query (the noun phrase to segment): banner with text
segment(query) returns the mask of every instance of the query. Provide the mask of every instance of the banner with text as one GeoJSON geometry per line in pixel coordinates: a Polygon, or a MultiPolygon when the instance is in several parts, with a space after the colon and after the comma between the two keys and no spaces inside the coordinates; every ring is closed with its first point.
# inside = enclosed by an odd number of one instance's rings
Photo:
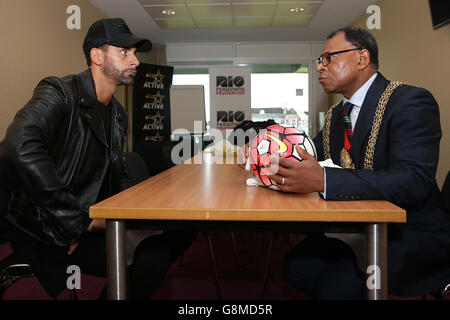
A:
{"type": "Polygon", "coordinates": [[[215,67],[209,68],[210,82],[210,92],[211,128],[215,128],[221,130],[233,129],[237,125],[243,121],[251,119],[251,67],[215,67]]]}
{"type": "Polygon", "coordinates": [[[161,142],[166,140],[170,140],[171,130],[170,105],[170,87],[172,83],[173,71],[173,67],[141,63],[138,68],[138,72],[133,85],[133,117],[132,121],[133,127],[133,150],[136,145],[143,141],[154,142],[161,142]]]}

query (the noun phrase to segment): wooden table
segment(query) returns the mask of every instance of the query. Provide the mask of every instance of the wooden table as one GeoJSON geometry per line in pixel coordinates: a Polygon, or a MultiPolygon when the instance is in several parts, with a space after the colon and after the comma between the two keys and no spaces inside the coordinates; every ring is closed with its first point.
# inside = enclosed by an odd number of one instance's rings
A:
{"type": "Polygon", "coordinates": [[[387,222],[406,222],[406,214],[404,210],[386,201],[325,201],[316,194],[297,195],[284,193],[260,187],[247,187],[245,181],[251,174],[236,165],[214,163],[213,158],[205,154],[202,164],[183,164],[176,166],[95,205],[90,208],[90,218],[106,218],[107,262],[107,286],[109,299],[126,299],[125,221],[136,220],[147,220],[157,226],[173,224],[177,227],[190,226],[200,226],[219,227],[225,225],[232,228],[241,226],[249,229],[265,227],[272,231],[287,230],[299,232],[318,230],[325,232],[360,232],[366,235],[367,262],[365,266],[376,266],[371,277],[377,280],[377,286],[367,286],[367,299],[387,299],[387,222]]]}

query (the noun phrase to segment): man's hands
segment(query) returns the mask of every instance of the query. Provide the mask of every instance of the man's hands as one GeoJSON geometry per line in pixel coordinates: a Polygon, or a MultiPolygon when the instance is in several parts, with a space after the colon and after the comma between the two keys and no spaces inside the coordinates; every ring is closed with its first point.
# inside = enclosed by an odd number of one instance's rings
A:
{"type": "MultiPolygon", "coordinates": [[[[86,230],[88,232],[101,232],[105,231],[105,219],[93,219],[92,221],[86,230]]],[[[73,239],[72,240],[69,246],[69,251],[66,253],[69,255],[73,254],[76,249],[78,245],[78,242],[81,236],[80,236],[73,239]]]]}
{"type": "Polygon", "coordinates": [[[278,186],[279,189],[284,192],[303,193],[320,192],[324,192],[324,169],[319,164],[315,157],[311,155],[305,150],[296,145],[295,146],[296,150],[303,161],[299,162],[283,158],[275,157],[271,156],[272,163],[268,166],[277,173],[270,177],[278,186]]]}
{"type": "Polygon", "coordinates": [[[69,252],[68,250],[67,255],[69,255],[73,254],[76,249],[78,245],[79,237],[77,237],[73,239],[72,240],[69,247],[69,252]]]}

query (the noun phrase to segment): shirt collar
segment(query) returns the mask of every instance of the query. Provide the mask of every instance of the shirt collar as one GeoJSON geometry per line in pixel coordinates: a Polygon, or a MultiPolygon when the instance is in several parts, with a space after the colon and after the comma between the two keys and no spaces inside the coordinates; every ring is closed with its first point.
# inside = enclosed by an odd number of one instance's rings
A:
{"type": "Polygon", "coordinates": [[[350,99],[343,98],[343,104],[344,104],[349,101],[355,106],[360,107],[361,107],[364,101],[366,95],[370,87],[374,81],[378,73],[376,72],[356,91],[350,99]]]}

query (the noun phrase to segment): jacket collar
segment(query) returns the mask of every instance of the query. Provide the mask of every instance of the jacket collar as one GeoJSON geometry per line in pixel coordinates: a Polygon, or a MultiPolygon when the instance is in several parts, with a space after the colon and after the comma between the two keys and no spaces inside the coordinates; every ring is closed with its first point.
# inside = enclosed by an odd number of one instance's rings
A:
{"type": "MultiPolygon", "coordinates": [[[[75,76],[78,89],[78,105],[86,108],[86,112],[83,115],[87,120],[91,128],[99,140],[108,148],[108,144],[104,131],[101,129],[104,127],[101,116],[98,110],[95,106],[100,103],[97,98],[94,81],[90,69],[88,69],[75,76]]],[[[113,120],[113,123],[111,129],[113,132],[117,122],[122,121],[122,116],[118,109],[118,108],[122,108],[113,96],[110,102],[112,109],[113,120]]]]}
{"type": "Polygon", "coordinates": [[[363,105],[365,97],[367,96],[367,93],[372,84],[376,78],[379,72],[375,72],[350,98],[350,100],[344,97],[343,100],[343,104],[347,103],[348,102],[352,103],[355,107],[359,107],[359,108],[363,105]]]}
{"type": "MultiPolygon", "coordinates": [[[[95,104],[99,103],[97,97],[95,85],[90,69],[87,69],[76,76],[79,93],[78,100],[78,105],[83,106],[88,108],[92,108],[95,104]]],[[[118,120],[122,119],[120,112],[116,109],[120,107],[117,101],[113,95],[110,103],[113,107],[113,114],[118,120]]]]}
{"type": "Polygon", "coordinates": [[[353,137],[351,142],[352,148],[351,146],[350,154],[354,162],[356,167],[358,167],[359,162],[363,145],[363,143],[366,139],[367,135],[370,133],[375,113],[378,103],[380,97],[389,83],[389,81],[379,72],[374,81],[367,92],[358,117],[354,130],[353,137]]]}
{"type": "Polygon", "coordinates": [[[97,98],[95,86],[90,69],[87,69],[81,73],[76,76],[77,80],[77,83],[79,91],[78,104],[87,107],[91,108],[98,102],[97,98]]]}

